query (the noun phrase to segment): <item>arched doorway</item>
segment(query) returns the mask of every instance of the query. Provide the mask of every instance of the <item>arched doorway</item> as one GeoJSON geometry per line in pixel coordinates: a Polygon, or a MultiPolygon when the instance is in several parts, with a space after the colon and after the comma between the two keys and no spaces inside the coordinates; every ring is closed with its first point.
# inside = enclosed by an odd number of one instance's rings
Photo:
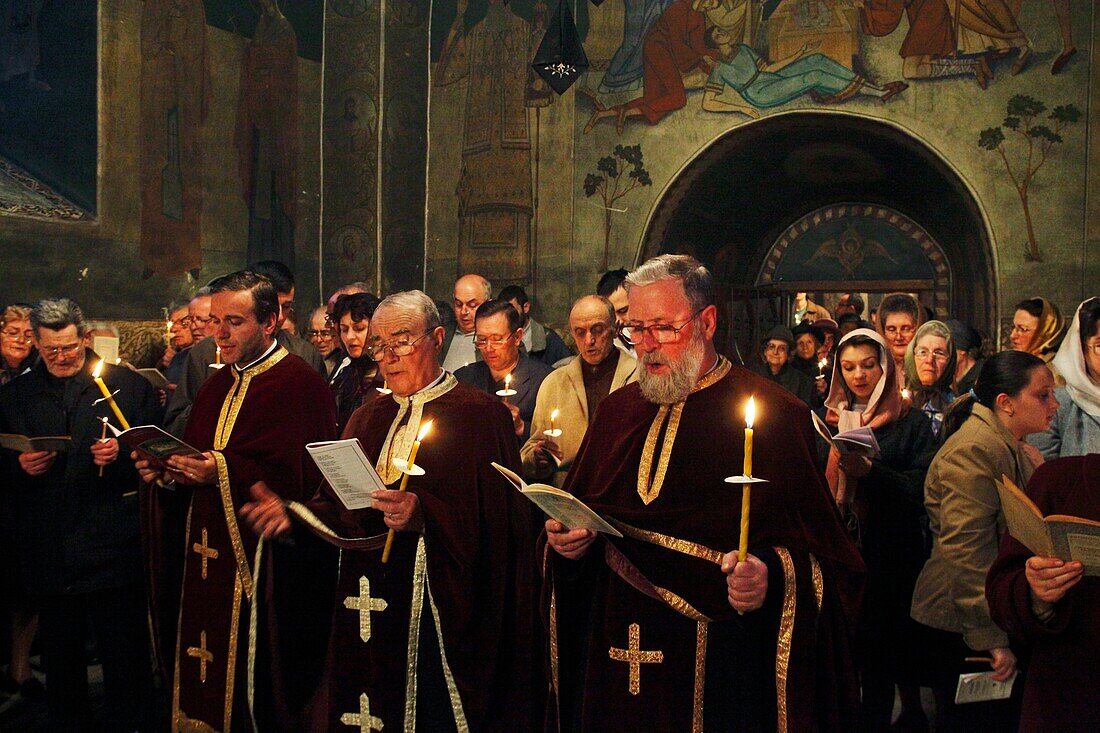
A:
{"type": "Polygon", "coordinates": [[[739,126],[717,137],[681,168],[666,187],[651,212],[634,264],[663,252],[689,252],[711,266],[729,298],[768,297],[799,289],[883,291],[893,289],[916,291],[942,317],[962,318],[988,333],[996,333],[997,301],[994,250],[984,212],[969,185],[942,155],[898,124],[854,114],[816,111],[799,111],[774,115],[739,126]],[[894,257],[874,257],[873,247],[862,241],[863,262],[857,267],[824,251],[805,272],[817,272],[811,282],[796,282],[789,277],[830,239],[847,230],[841,219],[858,219],[853,233],[881,247],[891,231],[898,234],[887,247],[894,257]],[[896,255],[905,243],[924,254],[924,264],[896,255]],[[816,231],[816,250],[798,235],[816,231]],[[795,245],[802,247],[797,259],[793,258],[795,245]]]}

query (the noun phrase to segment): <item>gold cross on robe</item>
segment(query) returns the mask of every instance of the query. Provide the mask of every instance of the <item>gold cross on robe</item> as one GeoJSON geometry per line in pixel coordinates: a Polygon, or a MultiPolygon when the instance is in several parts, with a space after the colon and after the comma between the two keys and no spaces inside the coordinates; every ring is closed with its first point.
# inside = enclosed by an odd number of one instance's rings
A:
{"type": "Polygon", "coordinates": [[[641,651],[640,646],[640,626],[634,622],[628,626],[628,649],[622,649],[613,647],[609,648],[609,657],[613,660],[629,663],[629,681],[628,688],[631,695],[640,695],[640,665],[644,663],[663,663],[663,651],[641,651]]]}
{"type": "Polygon", "coordinates": [[[206,632],[204,630],[200,632],[200,646],[196,647],[189,647],[186,651],[187,655],[193,657],[198,658],[200,666],[200,682],[205,684],[206,678],[206,665],[213,662],[213,654],[206,649],[207,641],[206,632]]]}
{"type": "Polygon", "coordinates": [[[212,559],[217,559],[219,554],[217,549],[208,546],[208,530],[204,527],[201,531],[201,543],[197,542],[193,544],[192,550],[201,556],[201,576],[203,580],[207,579],[208,571],[208,561],[212,559]]]}
{"type": "Polygon", "coordinates": [[[369,580],[364,576],[359,579],[359,595],[346,597],[343,602],[346,609],[353,610],[358,610],[360,619],[360,636],[363,642],[369,641],[371,634],[371,612],[379,612],[385,610],[389,604],[382,598],[371,598],[369,580]]]}
{"type": "Polygon", "coordinates": [[[381,731],[383,728],[383,723],[381,719],[370,714],[369,699],[365,693],[360,695],[359,700],[359,713],[346,713],[342,714],[340,719],[343,724],[350,726],[358,726],[360,733],[370,733],[373,731],[381,731]]]}

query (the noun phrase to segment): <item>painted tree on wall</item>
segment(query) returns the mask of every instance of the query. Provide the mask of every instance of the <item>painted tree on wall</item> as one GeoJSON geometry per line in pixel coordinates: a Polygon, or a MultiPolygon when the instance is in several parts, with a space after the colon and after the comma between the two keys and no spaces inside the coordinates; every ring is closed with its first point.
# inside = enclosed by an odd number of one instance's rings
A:
{"type": "Polygon", "coordinates": [[[598,160],[596,166],[596,172],[587,174],[584,185],[585,197],[591,197],[598,194],[603,202],[604,216],[604,244],[602,260],[599,271],[608,270],[609,244],[614,204],[639,186],[650,186],[652,182],[649,173],[644,167],[643,154],[640,145],[626,146],[620,144],[615,146],[613,153],[598,160]]]}
{"type": "Polygon", "coordinates": [[[1073,105],[1058,105],[1043,118],[1048,108],[1043,102],[1026,95],[1015,95],[1008,101],[1006,117],[1000,126],[985,129],[980,133],[978,143],[981,148],[998,153],[1020,199],[1029,239],[1025,249],[1025,258],[1031,261],[1042,261],[1035,234],[1029,204],[1029,192],[1036,175],[1046,162],[1055,145],[1063,142],[1062,131],[1069,125],[1077,122],[1081,116],[1081,110],[1073,105]]]}

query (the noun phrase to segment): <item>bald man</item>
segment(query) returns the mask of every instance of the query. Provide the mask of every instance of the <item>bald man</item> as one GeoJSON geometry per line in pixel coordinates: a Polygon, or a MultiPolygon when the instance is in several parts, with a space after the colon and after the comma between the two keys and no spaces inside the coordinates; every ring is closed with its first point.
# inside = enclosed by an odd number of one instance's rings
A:
{"type": "Polygon", "coordinates": [[[598,405],[611,392],[636,380],[636,360],[615,347],[615,310],[609,299],[595,295],[579,298],[572,307],[569,318],[570,330],[580,355],[545,377],[539,390],[531,423],[531,438],[520,448],[525,475],[532,480],[547,481],[558,487],[562,485],[598,405]],[[554,425],[562,434],[556,437],[545,434],[550,430],[550,414],[558,410],[554,425]]]}
{"type": "Polygon", "coordinates": [[[444,369],[452,373],[463,366],[481,360],[474,345],[474,317],[478,307],[493,296],[491,282],[479,274],[466,274],[456,280],[453,291],[452,305],[455,315],[456,325],[453,332],[448,328],[444,338],[442,356],[444,369]]]}

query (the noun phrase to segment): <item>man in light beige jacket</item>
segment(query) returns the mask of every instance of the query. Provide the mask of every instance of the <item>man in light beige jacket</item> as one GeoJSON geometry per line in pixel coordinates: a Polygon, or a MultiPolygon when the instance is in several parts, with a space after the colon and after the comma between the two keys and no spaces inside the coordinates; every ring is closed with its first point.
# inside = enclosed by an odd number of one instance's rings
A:
{"type": "Polygon", "coordinates": [[[530,438],[520,449],[525,476],[530,480],[543,481],[561,487],[578,451],[589,423],[599,404],[610,392],[636,380],[636,360],[613,346],[616,333],[614,308],[606,298],[589,294],[577,300],[570,311],[569,326],[580,355],[547,376],[540,387],[532,420],[530,438]],[[561,431],[556,437],[547,434],[551,429],[551,416],[555,411],[554,432],[561,431]]]}

